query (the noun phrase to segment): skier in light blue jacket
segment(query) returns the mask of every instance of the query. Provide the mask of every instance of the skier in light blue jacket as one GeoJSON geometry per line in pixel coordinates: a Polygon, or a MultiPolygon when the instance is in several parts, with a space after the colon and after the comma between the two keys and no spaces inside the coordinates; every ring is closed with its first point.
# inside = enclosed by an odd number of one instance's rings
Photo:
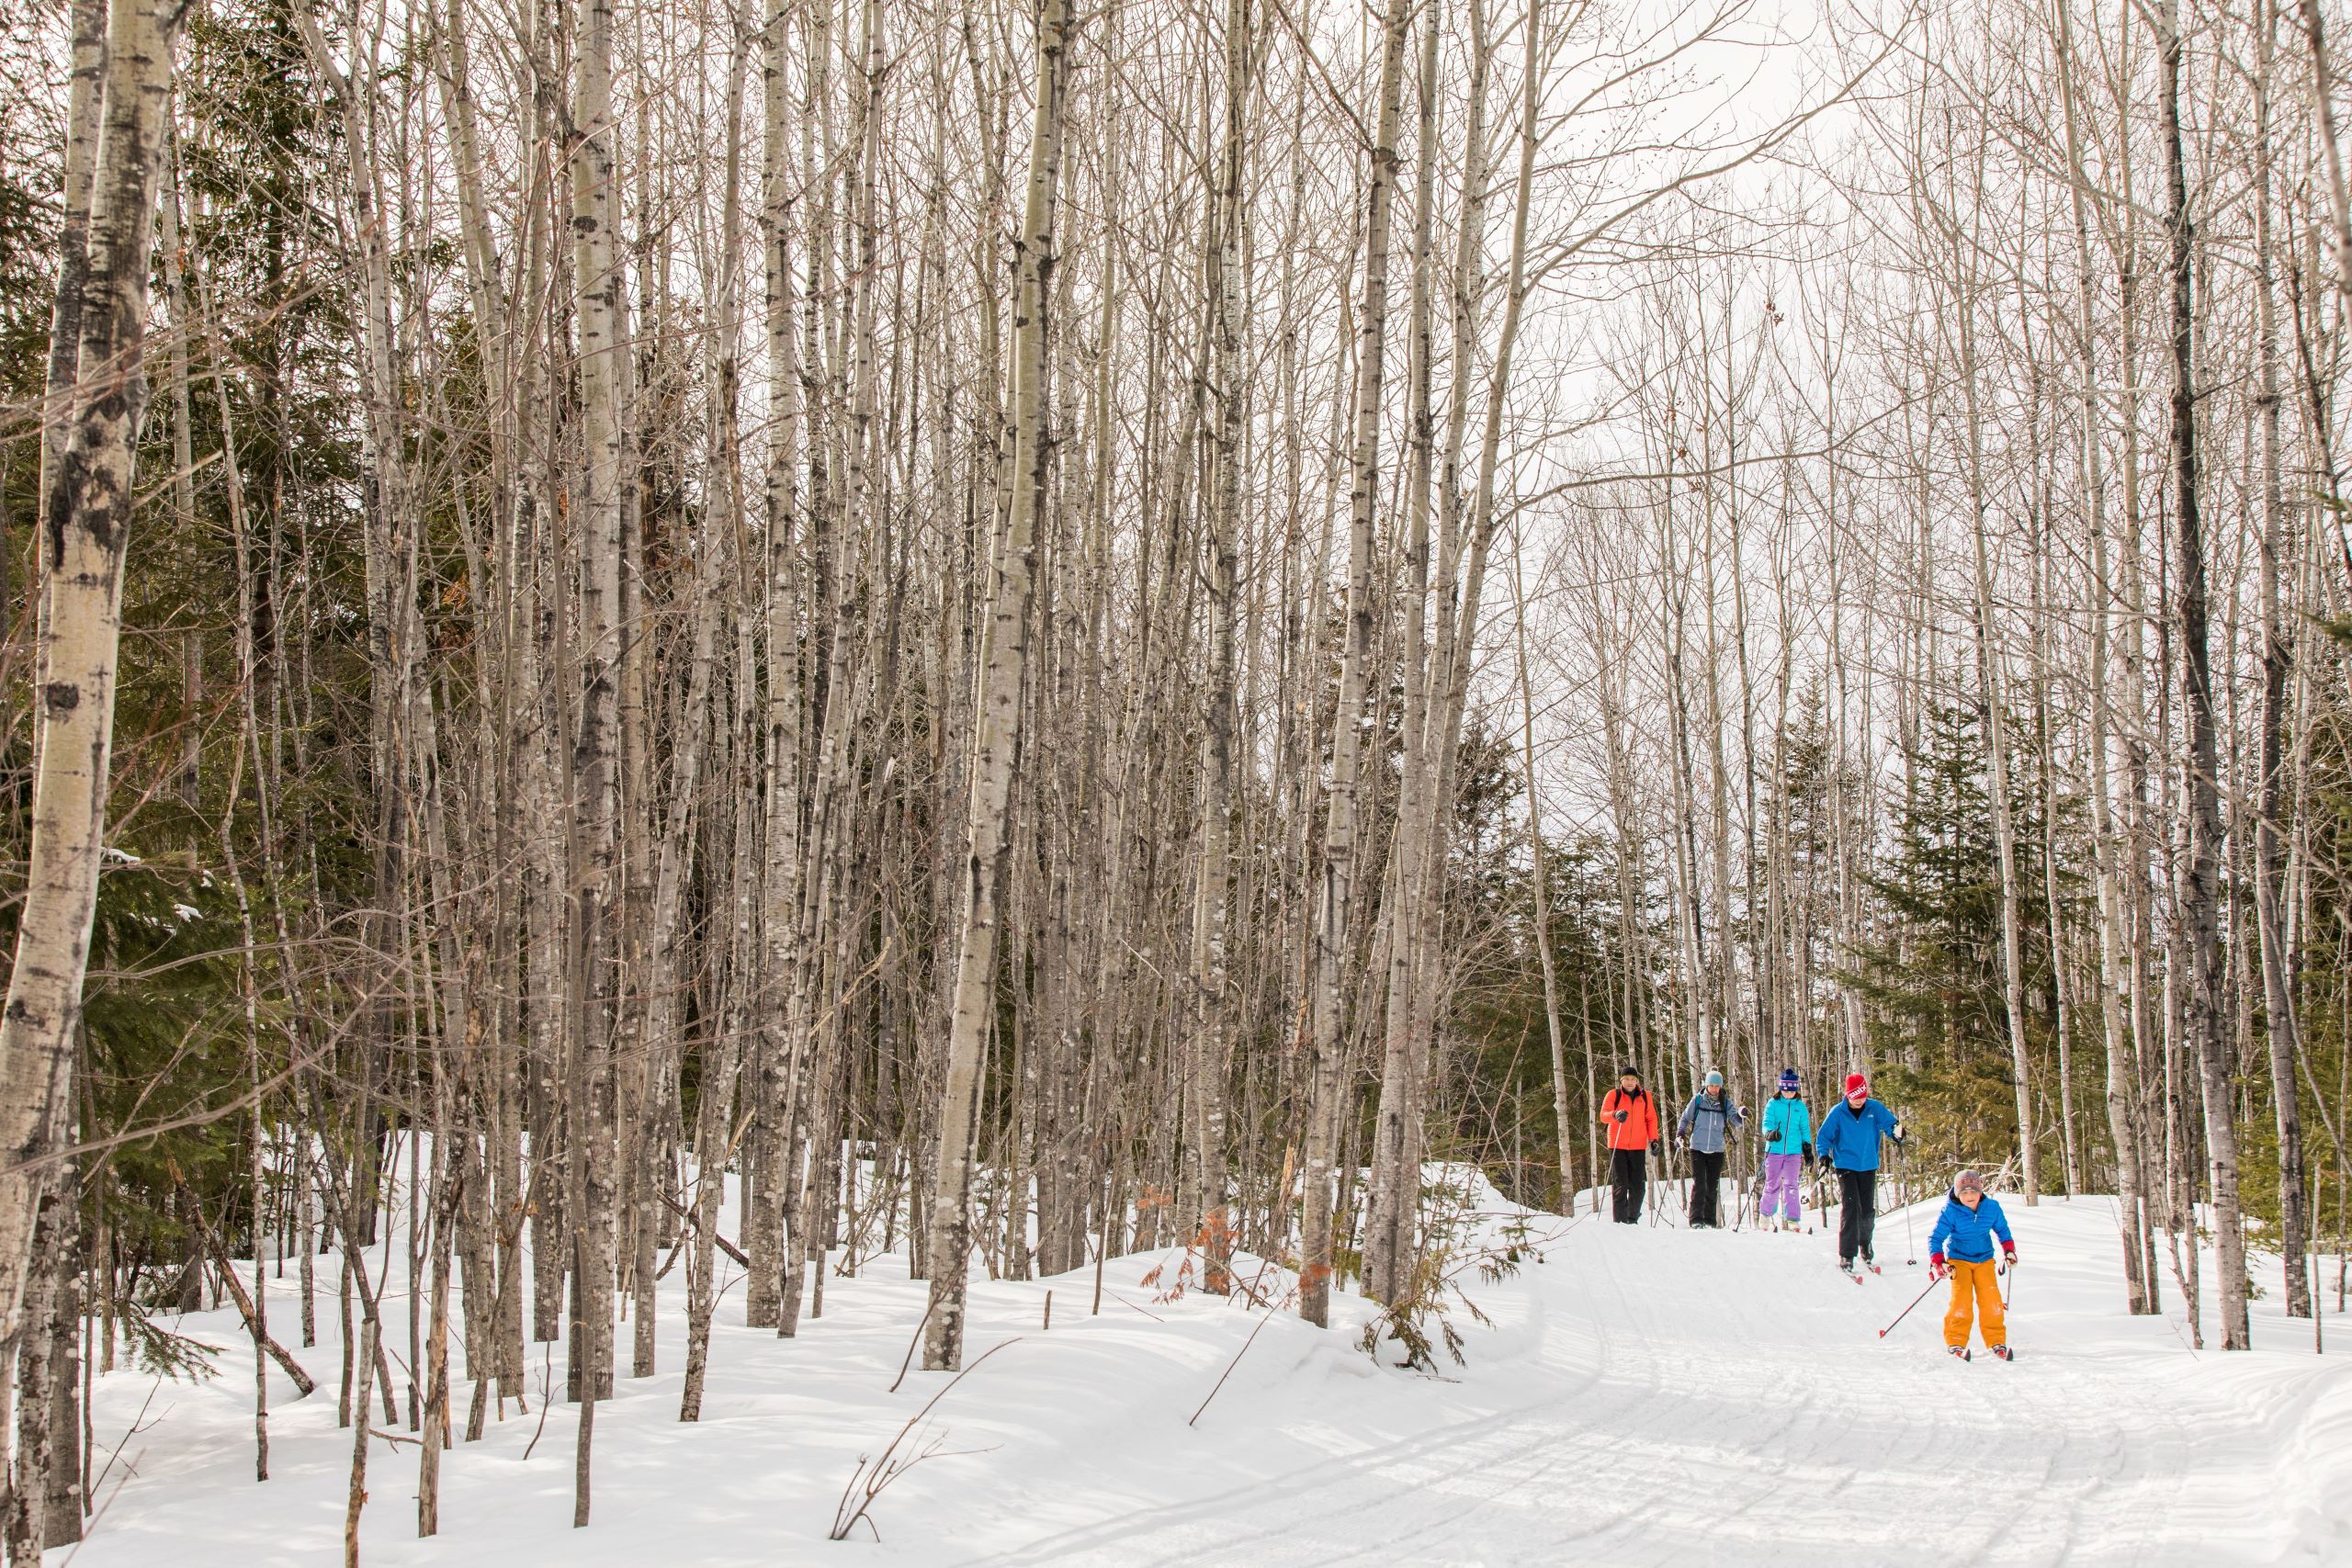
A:
{"type": "Polygon", "coordinates": [[[1678,1121],[1677,1132],[1689,1149],[1693,1177],[1688,1220],[1691,1228],[1720,1227],[1718,1198],[1726,1145],[1730,1134],[1744,1123],[1744,1112],[1726,1097],[1722,1072],[1710,1070],[1702,1091],[1695,1096],[1678,1121]]]}

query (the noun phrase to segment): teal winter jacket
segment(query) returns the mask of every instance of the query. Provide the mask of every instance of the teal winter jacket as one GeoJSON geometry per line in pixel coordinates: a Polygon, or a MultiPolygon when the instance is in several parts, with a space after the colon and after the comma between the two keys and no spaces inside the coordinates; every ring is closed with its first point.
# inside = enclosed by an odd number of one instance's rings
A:
{"type": "Polygon", "coordinates": [[[1784,1098],[1777,1095],[1768,1102],[1763,1123],[1766,1154],[1799,1155],[1812,1143],[1812,1122],[1808,1107],[1802,1096],[1784,1098]]]}

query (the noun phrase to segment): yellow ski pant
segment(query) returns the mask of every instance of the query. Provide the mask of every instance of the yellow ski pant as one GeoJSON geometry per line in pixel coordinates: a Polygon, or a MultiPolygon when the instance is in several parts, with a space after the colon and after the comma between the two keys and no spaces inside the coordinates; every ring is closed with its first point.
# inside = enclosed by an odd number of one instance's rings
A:
{"type": "Polygon", "coordinates": [[[1989,1259],[1980,1262],[1953,1259],[1947,1264],[1951,1271],[1951,1292],[1943,1327],[1947,1346],[1964,1347],[1969,1341],[1973,1315],[1980,1320],[1984,1343],[1988,1347],[2006,1343],[2005,1314],[1995,1261],[1989,1259]]]}

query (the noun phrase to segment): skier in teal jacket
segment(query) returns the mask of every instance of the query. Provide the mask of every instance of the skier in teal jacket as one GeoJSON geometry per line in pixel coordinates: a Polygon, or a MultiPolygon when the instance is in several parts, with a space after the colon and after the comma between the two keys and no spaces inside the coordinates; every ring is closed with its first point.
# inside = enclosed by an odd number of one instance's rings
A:
{"type": "Polygon", "coordinates": [[[1763,1122],[1765,1147],[1765,1179],[1758,1213],[1759,1224],[1770,1224],[1787,1231],[1800,1229],[1802,1217],[1801,1196],[1804,1163],[1812,1150],[1813,1129],[1809,1109],[1802,1096],[1799,1077],[1793,1066],[1780,1073],[1777,1096],[1768,1103],[1763,1122]]]}

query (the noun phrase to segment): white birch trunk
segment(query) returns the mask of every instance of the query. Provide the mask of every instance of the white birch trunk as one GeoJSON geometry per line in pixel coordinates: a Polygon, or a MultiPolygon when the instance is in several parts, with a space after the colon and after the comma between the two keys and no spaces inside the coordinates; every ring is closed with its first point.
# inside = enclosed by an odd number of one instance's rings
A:
{"type": "Polygon", "coordinates": [[[1000,866],[1023,716],[1037,517],[1050,450],[1045,429],[1046,315],[1053,278],[1056,211],[1071,19],[1068,0],[1043,0],[1038,19],[1034,115],[1022,231],[1011,395],[1010,493],[983,634],[963,866],[963,909],[929,1225],[931,1292],[924,1328],[924,1367],[933,1371],[961,1369],[971,1225],[970,1191],[982,1053],[995,1008],[1000,906],[1000,866]]]}

